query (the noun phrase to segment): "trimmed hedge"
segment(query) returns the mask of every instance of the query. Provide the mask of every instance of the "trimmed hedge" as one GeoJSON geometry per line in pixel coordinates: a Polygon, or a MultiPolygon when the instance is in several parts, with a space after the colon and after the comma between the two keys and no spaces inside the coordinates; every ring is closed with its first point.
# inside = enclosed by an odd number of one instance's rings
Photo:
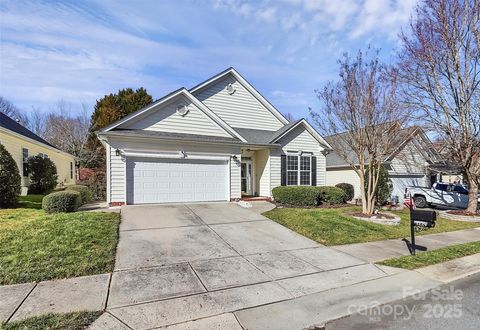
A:
{"type": "Polygon", "coordinates": [[[61,191],[52,193],[44,197],[42,203],[42,207],[47,213],[68,212],[75,212],[81,204],[81,196],[80,192],[71,190],[61,191]]]}
{"type": "Polygon", "coordinates": [[[319,204],[319,192],[318,187],[308,186],[280,186],[272,189],[272,195],[275,201],[282,204],[296,206],[315,206],[319,204]]]}
{"type": "Polygon", "coordinates": [[[348,183],[340,183],[335,186],[343,190],[345,194],[345,202],[350,201],[354,198],[354,186],[348,183]]]}
{"type": "Polygon", "coordinates": [[[320,200],[321,202],[325,202],[331,204],[340,204],[344,203],[346,196],[345,192],[340,188],[332,186],[320,186],[322,187],[318,187],[318,188],[320,192],[320,200]]]}
{"type": "Polygon", "coordinates": [[[76,191],[80,193],[81,197],[81,205],[85,204],[90,203],[93,201],[93,194],[89,187],[84,185],[70,185],[66,187],[65,191],[66,190],[76,191]]]}
{"type": "Polygon", "coordinates": [[[282,204],[294,206],[316,206],[323,202],[331,204],[342,204],[345,200],[345,194],[343,190],[339,188],[331,186],[282,186],[272,189],[272,195],[275,201],[282,204]]]}

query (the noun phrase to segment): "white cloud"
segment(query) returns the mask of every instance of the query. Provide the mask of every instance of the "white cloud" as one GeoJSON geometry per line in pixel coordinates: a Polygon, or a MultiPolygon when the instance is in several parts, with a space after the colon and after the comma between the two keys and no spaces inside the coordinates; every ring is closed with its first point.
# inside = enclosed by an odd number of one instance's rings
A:
{"type": "Polygon", "coordinates": [[[281,1],[271,0],[248,1],[242,0],[217,0],[208,5],[204,2],[186,0],[173,2],[155,1],[128,2],[113,0],[88,0],[76,2],[29,2],[8,0],[0,2],[1,56],[0,94],[24,107],[41,106],[46,109],[60,99],[77,104],[84,101],[93,106],[94,100],[120,88],[145,86],[155,98],[183,85],[188,87],[230,66],[234,66],[285,112],[303,112],[306,104],[316,102],[312,92],[326,80],[334,78],[337,68],[335,60],[345,51],[355,51],[367,42],[376,42],[380,47],[392,45],[391,38],[408,19],[413,0],[393,2],[386,0],[380,4],[361,0],[285,0],[281,1]]]}

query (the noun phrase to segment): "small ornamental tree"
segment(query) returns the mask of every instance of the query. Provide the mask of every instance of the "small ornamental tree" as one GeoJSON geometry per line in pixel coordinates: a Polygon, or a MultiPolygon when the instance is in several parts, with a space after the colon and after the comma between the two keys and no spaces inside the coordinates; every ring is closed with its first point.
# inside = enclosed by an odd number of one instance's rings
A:
{"type": "MultiPolygon", "coordinates": [[[[378,175],[378,181],[375,192],[374,197],[375,195],[375,203],[378,205],[382,205],[386,204],[391,194],[391,187],[389,181],[389,175],[387,169],[381,165],[378,175]]],[[[369,179],[368,168],[365,172],[365,189],[367,189],[367,184],[369,179]]]]}
{"type": "Polygon", "coordinates": [[[29,192],[36,194],[44,194],[51,191],[56,187],[58,178],[57,171],[55,164],[48,158],[37,155],[38,156],[33,156],[28,159],[28,168],[30,175],[30,181],[29,192]]]}
{"type": "Polygon", "coordinates": [[[18,168],[12,156],[1,143],[0,145],[0,207],[5,207],[14,206],[17,201],[17,197],[21,191],[21,179],[18,168]]]}

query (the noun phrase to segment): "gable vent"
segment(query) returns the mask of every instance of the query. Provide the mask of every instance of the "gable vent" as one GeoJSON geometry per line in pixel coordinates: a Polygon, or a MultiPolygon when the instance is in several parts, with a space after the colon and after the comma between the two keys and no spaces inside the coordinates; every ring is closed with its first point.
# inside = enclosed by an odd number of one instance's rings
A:
{"type": "Polygon", "coordinates": [[[227,92],[231,95],[235,93],[236,89],[234,87],[230,82],[226,87],[227,92]]]}
{"type": "Polygon", "coordinates": [[[180,104],[178,104],[176,110],[176,111],[179,115],[184,116],[189,112],[189,108],[188,105],[180,104]]]}

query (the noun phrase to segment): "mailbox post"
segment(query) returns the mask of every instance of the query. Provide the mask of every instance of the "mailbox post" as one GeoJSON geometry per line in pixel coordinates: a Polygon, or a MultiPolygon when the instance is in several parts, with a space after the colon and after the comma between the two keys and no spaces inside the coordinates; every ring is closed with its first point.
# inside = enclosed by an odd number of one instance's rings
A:
{"type": "Polygon", "coordinates": [[[436,215],[437,215],[435,211],[431,211],[425,210],[426,211],[415,210],[412,196],[410,195],[408,204],[410,212],[410,226],[411,232],[410,253],[415,256],[417,247],[415,241],[415,229],[426,229],[435,227],[436,219],[436,215]]]}

